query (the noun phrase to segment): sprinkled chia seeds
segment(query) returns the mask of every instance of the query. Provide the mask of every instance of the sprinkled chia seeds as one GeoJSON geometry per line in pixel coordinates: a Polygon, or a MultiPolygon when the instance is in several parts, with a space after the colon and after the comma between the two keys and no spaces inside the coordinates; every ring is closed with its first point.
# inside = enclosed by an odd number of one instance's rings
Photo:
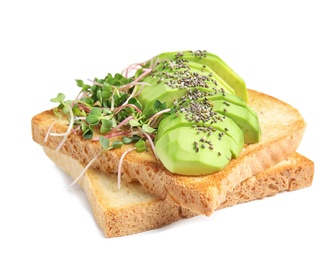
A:
{"type": "MultiPolygon", "coordinates": [[[[176,60],[166,60],[158,63],[151,74],[152,77],[157,78],[157,84],[162,82],[172,89],[186,89],[186,93],[180,98],[174,101],[174,112],[178,117],[181,112],[188,122],[193,122],[192,126],[196,133],[197,134],[205,133],[205,136],[193,142],[193,148],[196,153],[200,152],[200,149],[205,149],[207,146],[210,151],[214,150],[214,146],[211,140],[212,134],[218,130],[212,125],[225,120],[225,116],[213,111],[213,105],[208,97],[218,94],[225,95],[225,90],[219,86],[217,80],[213,78],[213,73],[203,74],[206,70],[207,66],[203,64],[200,70],[191,68],[184,56],[184,52],[178,52],[175,56],[176,60]]],[[[192,55],[201,59],[207,56],[207,52],[205,51],[189,51],[192,55]]],[[[217,136],[220,141],[225,133],[219,130],[217,136]]],[[[230,106],[228,102],[224,101],[224,106],[230,106]]],[[[221,156],[221,152],[217,152],[218,156],[221,156]]],[[[229,131],[226,127],[224,131],[229,131]]],[[[224,111],[227,111],[225,107],[224,111]]]]}

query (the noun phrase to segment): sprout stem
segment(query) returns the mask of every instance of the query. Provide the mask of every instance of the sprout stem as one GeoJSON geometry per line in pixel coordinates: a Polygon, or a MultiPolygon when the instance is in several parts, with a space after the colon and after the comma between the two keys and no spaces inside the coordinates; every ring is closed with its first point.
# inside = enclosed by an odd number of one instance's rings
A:
{"type": "Polygon", "coordinates": [[[148,124],[153,125],[153,122],[156,118],[157,117],[162,114],[165,113],[169,112],[171,109],[169,108],[162,110],[158,112],[152,116],[150,118],[148,122],[148,124]]]}
{"type": "Polygon", "coordinates": [[[141,114],[142,112],[138,107],[132,104],[124,104],[126,105],[122,105],[119,107],[114,111],[114,115],[116,114],[126,107],[130,107],[134,108],[137,112],[141,114]]]}
{"type": "Polygon", "coordinates": [[[142,128],[138,127],[138,128],[141,132],[142,133],[145,135],[149,142],[151,146],[153,152],[157,160],[159,160],[159,158],[155,150],[155,147],[152,139],[150,135],[143,130],[142,128]]]}
{"type": "Polygon", "coordinates": [[[125,119],[115,127],[112,129],[112,133],[113,133],[117,130],[121,128],[123,125],[127,124],[130,120],[134,118],[131,114],[130,116],[125,119]]]}
{"type": "Polygon", "coordinates": [[[136,149],[135,147],[132,148],[127,150],[121,155],[118,166],[118,173],[117,178],[118,176],[117,180],[118,184],[118,189],[121,189],[121,174],[122,164],[125,156],[130,152],[136,149]]]}
{"type": "Polygon", "coordinates": [[[53,127],[56,122],[55,120],[49,127],[44,139],[44,142],[47,142],[48,138],[53,127]]]}
{"type": "Polygon", "coordinates": [[[103,150],[102,148],[98,153],[85,167],[78,176],[70,185],[69,187],[71,187],[77,183],[77,182],[85,173],[92,164],[97,159],[102,152],[103,150]]]}
{"type": "Polygon", "coordinates": [[[65,134],[63,139],[62,140],[59,144],[57,148],[56,147],[56,152],[60,151],[59,150],[65,142],[73,127],[74,121],[74,115],[72,110],[69,106],[70,118],[70,123],[65,134]]]}

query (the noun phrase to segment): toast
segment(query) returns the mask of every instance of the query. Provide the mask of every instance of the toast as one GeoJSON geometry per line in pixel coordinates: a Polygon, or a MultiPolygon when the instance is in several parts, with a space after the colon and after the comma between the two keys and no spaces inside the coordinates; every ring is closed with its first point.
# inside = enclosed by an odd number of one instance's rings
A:
{"type": "MultiPolygon", "coordinates": [[[[295,152],[301,141],[306,125],[305,121],[298,110],[286,103],[268,95],[248,89],[249,97],[249,105],[257,112],[262,132],[260,142],[245,146],[239,157],[230,161],[229,165],[222,170],[213,174],[200,176],[184,176],[172,174],[155,157],[149,148],[147,152],[139,153],[128,153],[122,165],[123,172],[122,177],[122,182],[128,182],[139,181],[146,191],[162,200],[168,200],[172,203],[188,209],[199,214],[211,215],[215,210],[226,198],[226,194],[244,180],[259,173],[285,159],[295,152]]],[[[60,133],[67,132],[68,122],[66,118],[60,120],[56,118],[52,110],[47,110],[37,115],[32,118],[32,139],[40,145],[55,150],[64,137],[50,136],[45,143],[45,137],[52,124],[56,121],[51,131],[60,133]]],[[[86,140],[79,135],[71,133],[59,151],[86,165],[100,152],[100,143],[86,140]]],[[[111,174],[117,169],[121,155],[127,150],[129,145],[121,148],[110,150],[98,157],[91,167],[99,171],[111,174]]]]}
{"type": "MultiPolygon", "coordinates": [[[[115,174],[108,174],[90,168],[78,182],[84,190],[90,203],[96,221],[104,233],[105,237],[118,237],[142,232],[162,227],[183,218],[189,218],[198,215],[190,211],[166,200],[157,199],[156,197],[146,192],[144,188],[137,182],[133,182],[129,184],[123,184],[121,189],[118,189],[117,182],[115,174]]],[[[279,192],[296,190],[310,186],[312,183],[314,172],[314,163],[305,157],[295,152],[290,157],[258,174],[245,180],[236,186],[234,190],[228,192],[226,196],[226,200],[217,208],[218,210],[238,204],[274,195],[279,192]]],[[[44,146],[44,151],[49,158],[61,169],[73,178],[77,177],[84,167],[80,162],[69,156],[44,146]]]]}
{"type": "MultiPolygon", "coordinates": [[[[164,200],[198,214],[210,215],[225,201],[227,193],[231,191],[244,180],[257,174],[285,159],[295,152],[301,141],[306,125],[305,121],[297,109],[284,102],[263,93],[248,90],[249,96],[248,103],[257,114],[260,122],[262,133],[260,142],[245,146],[239,157],[230,161],[229,165],[220,171],[209,175],[199,176],[183,176],[170,173],[155,157],[149,148],[147,152],[139,153],[128,153],[122,165],[123,172],[122,177],[123,182],[128,183],[138,181],[145,190],[159,199],[164,200]]],[[[47,110],[33,117],[32,122],[32,134],[33,140],[42,146],[55,150],[64,137],[50,136],[45,143],[45,138],[50,127],[54,123],[52,131],[60,133],[66,132],[68,127],[68,120],[64,119],[60,120],[56,118],[52,110],[47,110]]],[[[61,148],[60,152],[77,160],[83,165],[87,165],[96,155],[100,150],[100,143],[84,140],[81,136],[71,133],[61,148]]],[[[110,150],[98,157],[91,166],[94,169],[111,175],[118,166],[121,155],[131,146],[110,150]]]]}

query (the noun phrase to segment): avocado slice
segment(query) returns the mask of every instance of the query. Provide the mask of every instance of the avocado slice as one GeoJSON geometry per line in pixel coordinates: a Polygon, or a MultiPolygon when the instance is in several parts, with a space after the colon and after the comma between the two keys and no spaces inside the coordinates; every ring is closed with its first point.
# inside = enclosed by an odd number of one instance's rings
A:
{"type": "Polygon", "coordinates": [[[197,133],[192,127],[179,127],[165,133],[155,144],[155,148],[160,160],[169,171],[176,174],[189,175],[194,175],[211,174],[223,168],[228,164],[232,157],[232,155],[229,144],[231,139],[226,135],[220,140],[218,139],[218,135],[215,131],[209,136],[202,132],[197,134],[197,133]]]}
{"type": "Polygon", "coordinates": [[[250,144],[258,142],[260,139],[261,130],[257,115],[252,113],[247,107],[239,106],[235,104],[228,102],[221,98],[219,99],[211,100],[213,107],[214,111],[229,117],[242,129],[244,136],[244,143],[250,144]]]}
{"type": "Polygon", "coordinates": [[[212,101],[215,100],[221,100],[221,99],[227,102],[238,105],[244,107],[250,111],[255,117],[257,117],[257,113],[245,102],[244,103],[243,99],[235,95],[234,95],[224,92],[219,91],[218,93],[207,95],[207,98],[212,101]]]}
{"type": "Polygon", "coordinates": [[[235,91],[228,83],[206,64],[202,63],[203,62],[198,62],[187,60],[181,60],[181,62],[183,62],[187,63],[190,68],[195,72],[210,78],[209,79],[216,85],[214,86],[218,88],[218,89],[222,88],[224,92],[229,93],[235,94],[235,91]]]}
{"type": "Polygon", "coordinates": [[[211,69],[195,62],[186,61],[184,62],[179,60],[173,61],[169,60],[165,60],[159,63],[154,69],[152,73],[143,78],[141,81],[149,84],[141,87],[142,89],[138,99],[144,108],[143,113],[149,116],[153,111],[154,102],[158,100],[161,102],[166,102],[168,106],[172,106],[173,102],[183,96],[187,89],[193,89],[197,88],[203,91],[208,92],[216,91],[218,90],[227,93],[234,93],[234,90],[227,85],[218,75],[211,75],[211,69]]]}
{"type": "Polygon", "coordinates": [[[159,125],[155,141],[156,142],[166,133],[176,128],[183,127],[190,127],[194,129],[197,133],[204,132],[208,135],[212,134],[212,132],[217,132],[220,139],[225,135],[231,138],[230,143],[232,152],[234,157],[237,158],[241,151],[244,145],[244,138],[243,133],[241,129],[233,120],[228,117],[224,116],[219,119],[215,120],[210,120],[206,122],[199,121],[195,122],[189,121],[187,117],[184,113],[174,113],[162,119],[159,125]]]}
{"type": "Polygon", "coordinates": [[[246,102],[248,101],[248,94],[245,82],[240,76],[236,73],[218,56],[212,53],[205,51],[182,51],[178,52],[168,52],[162,53],[156,56],[156,58],[161,60],[166,59],[183,59],[206,65],[212,69],[221,78],[230,86],[234,89],[236,95],[240,97],[246,102]]]}

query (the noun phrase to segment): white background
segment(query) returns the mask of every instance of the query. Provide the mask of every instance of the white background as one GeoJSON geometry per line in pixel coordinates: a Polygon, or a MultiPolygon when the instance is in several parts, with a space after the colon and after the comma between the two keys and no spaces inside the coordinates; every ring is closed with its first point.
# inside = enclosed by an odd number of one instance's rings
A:
{"type": "Polygon", "coordinates": [[[332,259],[331,244],[332,225],[331,204],[331,101],[332,73],[331,8],[327,1],[209,1],[173,1],[41,1],[32,0],[28,1],[2,1],[0,5],[0,52],[1,108],[0,127],[2,142],[0,193],[0,259],[76,259],[84,257],[92,259],[131,258],[135,257],[149,259],[167,258],[172,259],[272,259],[332,259]],[[142,61],[164,51],[194,50],[199,49],[216,53],[246,80],[248,88],[255,89],[284,100],[298,109],[306,119],[308,126],[298,151],[315,161],[315,177],[312,187],[262,200],[240,205],[217,212],[210,217],[199,217],[178,222],[163,228],[135,235],[107,240],[96,224],[84,194],[79,188],[69,190],[70,179],[48,160],[39,146],[31,140],[30,119],[36,114],[53,106],[49,100],[61,92],[74,99],[78,89],[74,80],[105,76],[109,72],[119,72],[128,64],[142,61]]]}

